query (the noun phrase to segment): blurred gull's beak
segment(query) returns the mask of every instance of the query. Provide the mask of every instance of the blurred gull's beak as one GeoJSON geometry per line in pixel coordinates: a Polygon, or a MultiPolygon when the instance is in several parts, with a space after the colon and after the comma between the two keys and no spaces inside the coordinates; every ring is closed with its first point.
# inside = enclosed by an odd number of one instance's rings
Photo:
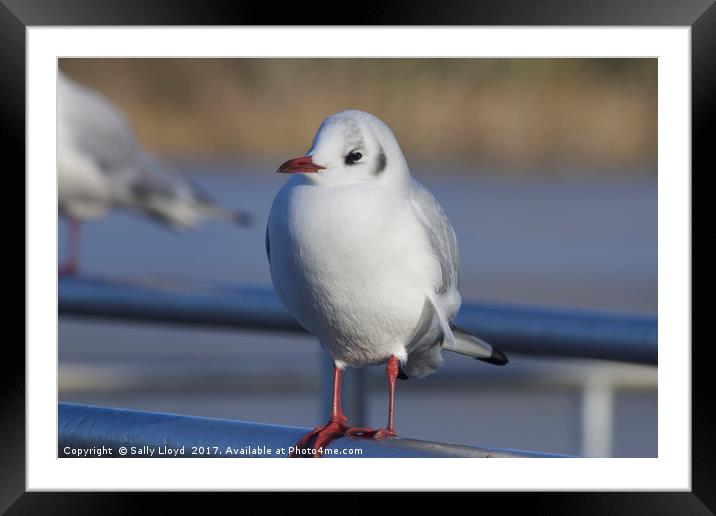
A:
{"type": "Polygon", "coordinates": [[[314,173],[325,168],[325,167],[314,164],[310,155],[293,159],[287,161],[280,166],[277,171],[279,173],[314,173]]]}

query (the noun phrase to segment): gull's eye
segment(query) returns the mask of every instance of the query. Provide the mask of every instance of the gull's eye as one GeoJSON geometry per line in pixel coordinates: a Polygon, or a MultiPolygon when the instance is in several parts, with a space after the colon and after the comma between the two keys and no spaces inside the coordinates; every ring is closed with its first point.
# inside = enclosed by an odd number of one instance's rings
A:
{"type": "Polygon", "coordinates": [[[357,162],[363,157],[361,153],[357,151],[352,151],[346,156],[345,160],[346,164],[353,164],[357,162]]]}

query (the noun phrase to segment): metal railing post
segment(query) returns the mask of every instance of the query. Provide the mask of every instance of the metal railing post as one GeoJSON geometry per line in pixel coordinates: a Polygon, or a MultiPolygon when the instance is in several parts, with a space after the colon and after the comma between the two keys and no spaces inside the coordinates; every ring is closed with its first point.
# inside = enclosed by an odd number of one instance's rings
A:
{"type": "Polygon", "coordinates": [[[361,427],[370,425],[367,419],[367,397],[368,391],[367,372],[366,368],[357,369],[347,368],[344,373],[347,380],[345,385],[344,396],[345,401],[344,410],[349,419],[351,425],[361,427]]]}
{"type": "Polygon", "coordinates": [[[581,408],[582,446],[582,457],[611,457],[613,453],[614,415],[614,405],[615,391],[611,381],[593,377],[589,377],[585,381],[582,390],[581,408]]]}

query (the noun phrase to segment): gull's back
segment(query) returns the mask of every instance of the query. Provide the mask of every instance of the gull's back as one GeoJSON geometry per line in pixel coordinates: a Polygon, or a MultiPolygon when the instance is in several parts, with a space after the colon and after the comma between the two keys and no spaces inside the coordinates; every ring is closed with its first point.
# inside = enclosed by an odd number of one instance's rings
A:
{"type": "Polygon", "coordinates": [[[76,217],[85,218],[100,216],[114,206],[135,209],[155,220],[177,229],[196,227],[201,218],[208,217],[232,219],[240,223],[246,223],[246,213],[234,214],[215,205],[207,194],[179,174],[168,168],[142,149],[125,117],[115,106],[95,92],[60,74],[58,80],[58,186],[60,210],[76,217]]]}
{"type": "Polygon", "coordinates": [[[60,209],[80,218],[101,216],[114,205],[125,200],[139,168],[137,163],[138,145],[122,114],[108,102],[91,90],[80,85],[60,73],[58,80],[57,95],[57,128],[58,188],[60,209]]]}

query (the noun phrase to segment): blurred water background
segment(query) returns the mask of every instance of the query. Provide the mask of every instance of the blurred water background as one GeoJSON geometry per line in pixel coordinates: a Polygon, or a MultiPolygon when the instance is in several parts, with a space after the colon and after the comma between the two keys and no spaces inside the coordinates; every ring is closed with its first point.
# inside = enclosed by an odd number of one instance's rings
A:
{"type": "MultiPolygon", "coordinates": [[[[72,59],[59,64],[68,75],[100,91],[123,109],[145,147],[164,157],[227,206],[249,209],[257,219],[247,231],[214,222],[188,234],[176,234],[131,214],[119,213],[84,226],[80,272],[85,275],[133,279],[180,278],[271,285],[264,247],[265,222],[273,196],[285,178],[274,173],[277,165],[306,151],[321,120],[332,112],[353,107],[373,112],[392,126],[417,177],[433,191],[454,224],[461,250],[461,290],[465,299],[651,314],[657,311],[656,60],[595,60],[448,59],[444,60],[224,60],[72,59]]],[[[320,388],[321,355],[314,338],[264,332],[195,329],[61,318],[59,329],[59,400],[64,401],[313,427],[325,415],[320,388]]],[[[397,388],[397,430],[408,437],[475,445],[575,454],[640,457],[657,455],[657,368],[594,361],[514,357],[508,367],[499,368],[449,355],[443,369],[426,380],[400,382],[397,388]]],[[[369,368],[367,425],[383,426],[387,402],[383,367],[369,368]]],[[[65,226],[60,222],[60,256],[64,253],[65,226]]]]}

